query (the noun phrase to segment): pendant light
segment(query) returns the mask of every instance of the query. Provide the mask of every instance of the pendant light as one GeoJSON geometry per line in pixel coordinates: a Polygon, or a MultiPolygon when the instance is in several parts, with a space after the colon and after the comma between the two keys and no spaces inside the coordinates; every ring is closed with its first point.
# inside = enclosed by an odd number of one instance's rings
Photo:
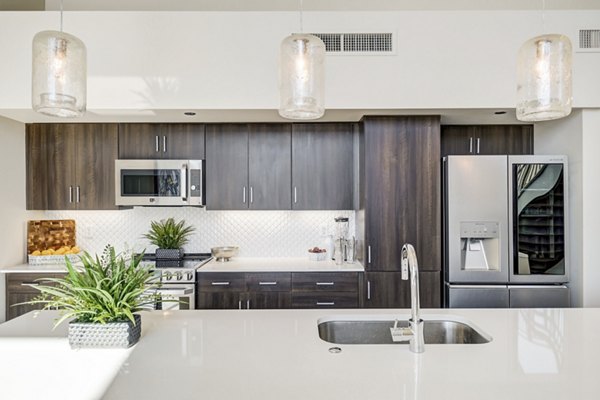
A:
{"type": "MultiPolygon", "coordinates": [[[[572,104],[572,44],[567,36],[559,34],[546,34],[532,38],[525,42],[521,47],[518,53],[517,66],[517,102],[516,111],[517,119],[530,122],[552,120],[568,116],[571,112],[572,104]]],[[[545,3],[543,3],[542,20],[542,26],[544,19],[545,3]]]]}
{"type": "Polygon", "coordinates": [[[300,34],[293,34],[287,37],[281,42],[280,53],[279,78],[279,88],[280,100],[279,113],[283,118],[298,120],[309,120],[321,118],[324,114],[324,75],[325,46],[322,40],[316,36],[303,33],[302,14],[302,0],[300,0],[300,34]]]}
{"type": "Polygon", "coordinates": [[[61,0],[60,19],[60,31],[43,31],[36,34],[33,39],[32,52],[32,106],[35,111],[46,115],[71,118],[83,115],[86,110],[86,88],[87,80],[86,47],[80,39],[63,31],[63,1],[61,0]]]}

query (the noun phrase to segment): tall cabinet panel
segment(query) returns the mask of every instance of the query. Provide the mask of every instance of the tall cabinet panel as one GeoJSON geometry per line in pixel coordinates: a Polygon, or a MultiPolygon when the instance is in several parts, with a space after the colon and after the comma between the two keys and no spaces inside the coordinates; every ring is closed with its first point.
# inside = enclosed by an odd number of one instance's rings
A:
{"type": "Polygon", "coordinates": [[[297,210],[344,210],[353,209],[353,125],[348,123],[322,123],[318,124],[292,124],[292,209],[297,210]]]}
{"type": "Polygon", "coordinates": [[[356,221],[357,237],[364,238],[359,256],[366,270],[362,287],[362,307],[410,307],[410,296],[408,282],[401,281],[399,276],[402,244],[409,243],[415,247],[421,273],[421,298],[424,306],[440,307],[441,233],[440,118],[436,116],[395,116],[391,117],[367,117],[363,119],[358,139],[360,152],[359,165],[360,206],[356,221]]]}
{"type": "Polygon", "coordinates": [[[257,210],[289,210],[291,206],[291,124],[248,124],[249,135],[248,154],[249,162],[248,166],[249,178],[249,208],[257,210]]]}
{"type": "Polygon", "coordinates": [[[246,124],[211,124],[206,126],[206,178],[207,184],[206,197],[206,208],[212,210],[237,210],[248,209],[249,196],[248,177],[248,130],[246,124]]]}
{"type": "Polygon", "coordinates": [[[75,131],[78,124],[49,124],[44,127],[47,131],[49,135],[49,139],[47,143],[47,169],[48,191],[48,209],[53,210],[60,210],[77,209],[77,194],[77,190],[76,165],[76,141],[75,131]]]}
{"type": "Polygon", "coordinates": [[[48,208],[48,198],[47,193],[48,189],[47,170],[47,150],[49,133],[38,124],[28,124],[26,127],[26,208],[29,210],[44,210],[48,208]]]}

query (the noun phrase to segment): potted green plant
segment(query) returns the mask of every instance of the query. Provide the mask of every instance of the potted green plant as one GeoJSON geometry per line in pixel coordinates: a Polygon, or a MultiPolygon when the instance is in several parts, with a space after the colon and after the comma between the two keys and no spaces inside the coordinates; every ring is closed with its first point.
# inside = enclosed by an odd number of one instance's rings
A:
{"type": "Polygon", "coordinates": [[[193,226],[185,226],[184,219],[176,223],[173,217],[168,219],[159,221],[151,221],[151,228],[149,232],[143,235],[152,244],[157,246],[155,255],[157,259],[181,259],[184,254],[182,246],[189,241],[189,237],[194,230],[193,226]]]}
{"type": "Polygon", "coordinates": [[[141,332],[141,317],[136,312],[146,309],[153,309],[157,296],[153,290],[159,285],[153,272],[140,266],[142,255],[117,255],[114,248],[109,245],[105,249],[101,257],[92,257],[86,252],[79,256],[82,266],[75,268],[67,257],[66,260],[67,275],[63,278],[43,278],[40,284],[33,286],[42,293],[27,304],[44,304],[43,309],[59,309],[62,315],[55,321],[55,327],[65,321],[72,318],[68,330],[68,339],[72,348],[89,347],[113,347],[124,348],[132,346],[139,340],[141,332]]]}

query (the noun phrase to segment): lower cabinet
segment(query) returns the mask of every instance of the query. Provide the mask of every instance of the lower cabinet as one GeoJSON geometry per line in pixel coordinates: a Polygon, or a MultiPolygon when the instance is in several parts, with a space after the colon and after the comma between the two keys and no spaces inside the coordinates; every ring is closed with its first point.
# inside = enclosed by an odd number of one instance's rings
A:
{"type": "Polygon", "coordinates": [[[64,274],[48,274],[26,273],[9,273],[5,275],[6,285],[6,320],[12,319],[31,311],[40,309],[44,306],[41,304],[32,305],[28,304],[19,304],[30,301],[41,294],[34,286],[40,283],[38,280],[44,278],[61,278],[65,276],[64,274]]]}
{"type": "MultiPolygon", "coordinates": [[[[410,280],[401,280],[401,272],[365,272],[361,277],[361,307],[366,308],[411,308],[410,293],[410,280]]],[[[441,302],[440,272],[419,271],[419,280],[420,304],[421,308],[440,308],[441,302]]]]}
{"type": "Polygon", "coordinates": [[[201,309],[275,309],[298,308],[355,308],[359,306],[359,274],[355,272],[331,273],[278,272],[274,273],[197,272],[196,308],[201,309]]]}

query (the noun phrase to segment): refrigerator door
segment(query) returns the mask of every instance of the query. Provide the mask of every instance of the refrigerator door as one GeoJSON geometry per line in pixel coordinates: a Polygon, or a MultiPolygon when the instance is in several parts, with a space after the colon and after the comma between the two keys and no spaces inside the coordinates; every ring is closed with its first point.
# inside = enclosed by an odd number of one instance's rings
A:
{"type": "Polygon", "coordinates": [[[452,283],[508,283],[508,210],[507,203],[508,195],[507,156],[449,156],[444,159],[444,205],[445,221],[444,229],[445,281],[452,283]]]}
{"type": "Polygon", "coordinates": [[[506,285],[447,285],[446,307],[451,308],[509,308],[509,291],[506,285]]]}
{"type": "Polygon", "coordinates": [[[570,298],[569,287],[562,285],[559,286],[556,285],[552,286],[509,286],[510,308],[552,308],[559,307],[564,308],[570,306],[570,298]]]}
{"type": "Polygon", "coordinates": [[[509,156],[509,218],[511,229],[509,233],[510,239],[509,257],[510,283],[565,283],[569,281],[568,207],[567,156],[509,156]]]}

